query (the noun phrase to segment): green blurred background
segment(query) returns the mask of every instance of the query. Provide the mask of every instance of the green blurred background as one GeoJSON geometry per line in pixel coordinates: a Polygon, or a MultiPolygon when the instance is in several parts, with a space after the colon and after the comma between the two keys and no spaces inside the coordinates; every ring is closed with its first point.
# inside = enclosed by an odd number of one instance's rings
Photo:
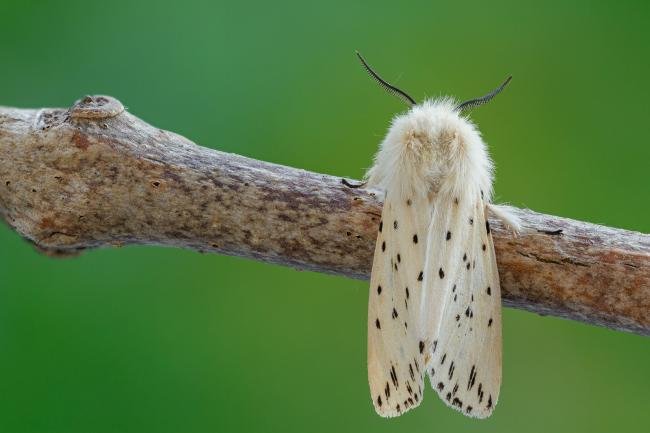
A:
{"type": "MultiPolygon", "coordinates": [[[[650,109],[650,7],[647,2],[532,2],[508,1],[418,2],[284,1],[258,2],[162,1],[0,1],[0,104],[21,107],[67,106],[86,93],[105,93],[119,98],[133,113],[159,127],[178,132],[205,146],[309,170],[356,178],[362,175],[391,118],[404,106],[378,89],[361,69],[353,53],[358,48],[380,72],[418,98],[448,94],[467,99],[490,90],[509,73],[515,77],[506,93],[473,114],[489,144],[498,169],[497,199],[540,211],[650,233],[648,182],[650,148],[646,134],[650,109]]],[[[365,367],[367,283],[268,265],[242,259],[148,246],[93,251],[71,260],[53,260],[40,255],[5,226],[0,226],[0,432],[180,432],[255,431],[438,432],[446,431],[543,432],[649,431],[650,341],[643,337],[508,309],[504,313],[504,383],[495,416],[485,421],[470,420],[446,408],[429,388],[422,407],[398,419],[384,420],[374,414],[368,393],[365,367]]]]}

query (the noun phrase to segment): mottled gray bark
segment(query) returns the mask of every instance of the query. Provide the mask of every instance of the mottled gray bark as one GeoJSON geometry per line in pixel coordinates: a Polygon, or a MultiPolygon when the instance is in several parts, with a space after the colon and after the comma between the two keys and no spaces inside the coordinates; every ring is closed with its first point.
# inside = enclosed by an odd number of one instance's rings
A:
{"type": "MultiPolygon", "coordinates": [[[[300,268],[364,279],[368,278],[382,202],[372,191],[345,187],[339,178],[262,162],[201,147],[178,135],[151,126],[127,112],[114,98],[97,96],[81,99],[70,109],[28,110],[0,107],[0,214],[11,227],[46,253],[66,256],[90,248],[112,245],[144,244],[172,246],[239,256],[300,268]]],[[[523,220],[525,232],[513,239],[496,220],[492,221],[505,305],[646,335],[650,334],[650,236],[518,209],[512,209],[523,220]]]]}

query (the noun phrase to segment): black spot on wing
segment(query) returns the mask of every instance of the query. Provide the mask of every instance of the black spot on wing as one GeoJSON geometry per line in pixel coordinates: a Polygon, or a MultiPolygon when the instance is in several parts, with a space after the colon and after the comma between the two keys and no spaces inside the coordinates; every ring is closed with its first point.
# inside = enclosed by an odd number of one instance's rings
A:
{"type": "Polygon", "coordinates": [[[423,271],[421,271],[418,276],[417,280],[420,281],[424,280],[423,279],[423,271]]]}
{"type": "Polygon", "coordinates": [[[473,365],[471,369],[470,374],[468,381],[468,385],[467,389],[470,390],[474,386],[477,373],[477,371],[475,365],[473,365]]]}
{"type": "Polygon", "coordinates": [[[416,244],[418,243],[418,238],[417,234],[414,234],[413,237],[413,243],[416,244]]]}
{"type": "Polygon", "coordinates": [[[394,366],[391,366],[390,372],[390,376],[393,384],[395,388],[399,388],[399,384],[396,372],[394,366]]]}
{"type": "Polygon", "coordinates": [[[446,240],[448,241],[450,240],[452,235],[450,231],[447,231],[446,236],[446,240]]]}
{"type": "Polygon", "coordinates": [[[376,328],[379,329],[381,329],[381,327],[379,319],[377,317],[375,324],[376,324],[376,328]]]}
{"type": "Polygon", "coordinates": [[[445,275],[444,271],[441,267],[439,270],[439,275],[440,279],[443,279],[445,275]]]}
{"type": "Polygon", "coordinates": [[[382,293],[382,289],[381,285],[378,285],[377,290],[378,295],[380,295],[382,293]]]}

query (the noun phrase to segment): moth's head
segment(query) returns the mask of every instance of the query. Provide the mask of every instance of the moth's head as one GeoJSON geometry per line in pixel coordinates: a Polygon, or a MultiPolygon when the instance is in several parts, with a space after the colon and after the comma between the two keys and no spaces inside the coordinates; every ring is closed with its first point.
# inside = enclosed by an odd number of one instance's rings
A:
{"type": "Polygon", "coordinates": [[[447,98],[428,100],[418,104],[411,96],[382,79],[357,52],[358,56],[367,72],[389,93],[399,98],[409,106],[408,112],[395,117],[375,159],[375,163],[366,175],[370,184],[382,187],[392,178],[411,179],[406,183],[411,185],[418,184],[417,179],[430,179],[429,184],[434,188],[454,173],[461,176],[469,172],[480,172],[489,177],[491,170],[491,164],[487,150],[478,130],[464,114],[471,109],[487,103],[504,89],[511,80],[510,76],[498,87],[484,96],[459,103],[447,98]]]}
{"type": "Polygon", "coordinates": [[[426,100],[419,104],[405,92],[385,81],[374,71],[358,51],[357,56],[366,70],[375,81],[390,94],[397,97],[409,106],[409,111],[395,119],[389,134],[397,134],[391,142],[398,142],[410,148],[418,153],[453,154],[464,146],[470,146],[475,142],[480,142],[480,136],[470,121],[463,115],[471,109],[487,103],[503,90],[513,78],[509,76],[501,85],[484,96],[457,103],[450,99],[426,100]]]}

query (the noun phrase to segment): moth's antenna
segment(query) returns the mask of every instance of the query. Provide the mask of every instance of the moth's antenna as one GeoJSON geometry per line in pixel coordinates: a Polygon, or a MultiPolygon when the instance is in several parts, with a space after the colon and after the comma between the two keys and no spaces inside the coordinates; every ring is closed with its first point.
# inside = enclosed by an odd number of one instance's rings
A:
{"type": "Polygon", "coordinates": [[[501,92],[508,84],[511,80],[513,76],[509,76],[501,85],[486,95],[478,98],[469,100],[462,103],[457,106],[455,110],[459,112],[477,107],[484,104],[488,102],[501,92]]]}
{"type": "Polygon", "coordinates": [[[357,50],[356,54],[366,70],[378,83],[384,89],[390,94],[397,97],[410,106],[416,105],[416,101],[403,91],[383,80],[368,64],[362,56],[357,50]]]}

